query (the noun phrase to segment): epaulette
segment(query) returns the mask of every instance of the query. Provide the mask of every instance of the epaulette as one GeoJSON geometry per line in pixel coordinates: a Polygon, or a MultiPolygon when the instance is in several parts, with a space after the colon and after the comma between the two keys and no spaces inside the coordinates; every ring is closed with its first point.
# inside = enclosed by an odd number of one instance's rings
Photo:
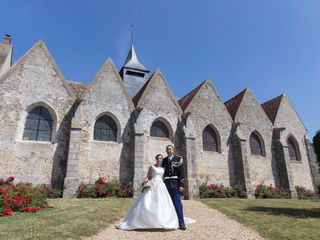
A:
{"type": "Polygon", "coordinates": [[[182,165],[183,161],[183,158],[181,156],[177,155],[174,155],[180,158],[180,161],[178,162],[172,161],[172,166],[175,167],[180,167],[178,166],[182,165]]]}

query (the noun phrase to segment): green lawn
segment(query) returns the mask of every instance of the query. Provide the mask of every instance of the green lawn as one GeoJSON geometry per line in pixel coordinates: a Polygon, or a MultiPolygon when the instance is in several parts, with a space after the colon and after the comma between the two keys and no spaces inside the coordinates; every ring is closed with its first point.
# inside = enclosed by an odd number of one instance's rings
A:
{"type": "Polygon", "coordinates": [[[0,239],[4,239],[8,240],[13,239],[79,239],[82,237],[93,235],[122,217],[126,214],[133,202],[133,199],[110,198],[108,199],[53,199],[48,202],[55,207],[54,208],[41,211],[35,214],[18,213],[14,213],[12,217],[0,218],[0,239]]]}
{"type": "Polygon", "coordinates": [[[301,200],[275,199],[269,200],[259,199],[255,200],[241,199],[202,199],[201,201],[208,206],[216,209],[239,222],[244,224],[256,230],[262,236],[268,239],[279,239],[283,240],[288,239],[292,240],[297,239],[320,239],[320,200],[301,200]]]}
{"type": "MultiPolygon", "coordinates": [[[[134,200],[135,199],[108,198],[110,199],[53,199],[48,202],[55,207],[35,214],[14,213],[13,217],[0,218],[0,239],[4,239],[8,240],[15,239],[80,239],[87,236],[95,235],[104,228],[118,220],[127,213],[134,200]]],[[[202,199],[201,201],[209,206],[218,210],[238,221],[254,229],[267,239],[320,239],[320,200],[258,200],[236,199],[202,199]]]]}

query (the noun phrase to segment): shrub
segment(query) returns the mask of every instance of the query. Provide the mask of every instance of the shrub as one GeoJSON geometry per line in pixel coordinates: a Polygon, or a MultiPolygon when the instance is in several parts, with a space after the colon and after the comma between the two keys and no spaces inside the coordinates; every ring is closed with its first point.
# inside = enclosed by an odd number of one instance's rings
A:
{"type": "Polygon", "coordinates": [[[256,186],[255,193],[255,197],[258,198],[290,198],[290,194],[289,191],[285,190],[285,189],[273,187],[271,183],[269,186],[268,186],[261,183],[256,186]]]}
{"type": "Polygon", "coordinates": [[[93,184],[86,184],[88,185],[81,183],[79,187],[78,188],[77,194],[78,198],[96,198],[95,185],[93,184]]]}
{"type": "Polygon", "coordinates": [[[236,197],[241,198],[246,197],[246,193],[244,187],[240,185],[237,185],[233,187],[227,187],[223,186],[223,184],[218,185],[216,184],[208,184],[208,185],[204,183],[199,188],[199,192],[200,198],[231,198],[236,197]]]}
{"type": "Polygon", "coordinates": [[[132,197],[133,195],[133,187],[131,183],[130,183],[126,185],[122,184],[116,179],[108,181],[106,181],[105,177],[101,176],[95,181],[95,184],[85,184],[81,183],[78,189],[77,194],[78,198],[95,198],[116,197],[121,197],[125,198],[132,197]]]}
{"type": "Polygon", "coordinates": [[[111,182],[107,182],[103,176],[100,176],[96,182],[95,183],[95,192],[97,197],[111,197],[113,195],[113,191],[117,191],[116,189],[114,190],[113,188],[118,186],[111,185],[113,184],[111,182]]]}
{"type": "Polygon", "coordinates": [[[3,217],[8,216],[12,216],[12,212],[33,212],[35,213],[41,209],[44,209],[48,207],[47,196],[42,190],[40,186],[33,187],[31,183],[22,183],[14,184],[14,177],[12,176],[5,181],[2,179],[0,179],[0,215],[3,217]]]}
{"type": "Polygon", "coordinates": [[[298,199],[312,199],[316,197],[314,192],[310,190],[308,190],[304,187],[300,186],[295,186],[296,192],[297,190],[298,199]]]}
{"type": "Polygon", "coordinates": [[[44,185],[40,185],[41,192],[45,193],[47,197],[48,198],[52,199],[57,198],[61,198],[62,196],[63,191],[61,189],[55,188],[50,187],[52,186],[44,185]]]}
{"type": "Polygon", "coordinates": [[[231,188],[230,189],[232,196],[232,197],[241,198],[245,198],[247,197],[246,190],[245,186],[243,185],[237,184],[235,185],[231,188]]]}

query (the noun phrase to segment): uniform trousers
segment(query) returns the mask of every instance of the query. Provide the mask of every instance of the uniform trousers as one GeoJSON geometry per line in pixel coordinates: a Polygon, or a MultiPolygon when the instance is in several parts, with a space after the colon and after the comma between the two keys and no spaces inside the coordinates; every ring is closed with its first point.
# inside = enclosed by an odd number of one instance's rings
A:
{"type": "Polygon", "coordinates": [[[170,195],[172,200],[178,217],[179,225],[180,226],[185,226],[183,214],[183,208],[181,200],[181,194],[177,188],[172,188],[168,187],[167,189],[170,195]]]}

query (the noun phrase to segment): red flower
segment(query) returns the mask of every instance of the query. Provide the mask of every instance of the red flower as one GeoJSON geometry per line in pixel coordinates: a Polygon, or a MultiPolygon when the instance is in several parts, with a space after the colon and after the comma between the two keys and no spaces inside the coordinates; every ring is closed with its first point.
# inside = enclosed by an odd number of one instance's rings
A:
{"type": "Polygon", "coordinates": [[[12,216],[12,210],[9,208],[7,208],[5,209],[6,215],[11,216],[12,216]]]}
{"type": "Polygon", "coordinates": [[[26,206],[25,211],[29,213],[30,212],[32,212],[32,208],[28,207],[27,208],[26,206]]]}
{"type": "Polygon", "coordinates": [[[39,208],[35,207],[31,209],[33,210],[32,211],[35,213],[39,211],[39,208]]]}

